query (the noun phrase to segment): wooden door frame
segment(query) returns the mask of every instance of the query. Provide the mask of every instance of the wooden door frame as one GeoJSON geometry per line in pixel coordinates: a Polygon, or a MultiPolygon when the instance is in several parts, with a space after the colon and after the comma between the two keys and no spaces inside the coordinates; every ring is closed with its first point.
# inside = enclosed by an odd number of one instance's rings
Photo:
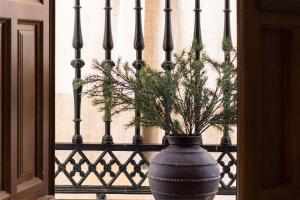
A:
{"type": "Polygon", "coordinates": [[[50,132],[49,139],[49,152],[50,150],[49,159],[49,186],[48,184],[49,190],[49,195],[55,195],[55,164],[55,29],[55,4],[56,0],[49,0],[50,6],[49,18],[50,22],[49,21],[50,27],[50,40],[49,44],[50,48],[49,53],[50,51],[49,61],[50,69],[49,73],[50,79],[50,97],[49,101],[50,107],[50,114],[49,118],[50,120],[49,124],[50,128],[49,134],[50,132]]]}
{"type": "Polygon", "coordinates": [[[238,173],[237,180],[237,194],[236,198],[237,200],[241,200],[239,196],[240,192],[240,175],[244,173],[241,169],[241,156],[240,156],[243,151],[243,149],[240,145],[240,141],[241,139],[242,141],[245,136],[241,133],[243,128],[241,126],[242,121],[241,116],[242,111],[243,113],[243,109],[241,99],[243,99],[243,97],[241,96],[245,95],[240,92],[243,91],[243,90],[241,82],[243,81],[242,79],[243,71],[242,67],[243,49],[243,39],[244,41],[243,34],[243,28],[244,28],[241,22],[243,20],[241,20],[243,16],[242,9],[241,11],[243,4],[248,0],[237,0],[237,53],[237,67],[238,73],[237,71],[238,99],[238,118],[237,129],[237,145],[238,149],[237,158],[238,162],[237,163],[237,175],[238,173]]]}

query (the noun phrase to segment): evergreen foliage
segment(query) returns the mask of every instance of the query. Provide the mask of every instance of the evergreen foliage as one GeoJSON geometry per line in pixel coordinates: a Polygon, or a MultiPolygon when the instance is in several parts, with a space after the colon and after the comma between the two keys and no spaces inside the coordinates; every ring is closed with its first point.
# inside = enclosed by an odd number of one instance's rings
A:
{"type": "MultiPolygon", "coordinates": [[[[209,127],[214,126],[224,130],[236,123],[236,69],[232,61],[229,62],[219,63],[203,53],[200,60],[195,60],[195,51],[198,47],[194,44],[192,48],[175,55],[175,66],[173,70],[162,72],[156,71],[147,66],[139,70],[126,64],[122,65],[120,59],[114,67],[106,63],[101,63],[94,59],[93,63],[94,73],[86,77],[83,82],[77,83],[78,86],[85,85],[85,94],[92,99],[93,105],[99,108],[99,111],[104,111],[111,114],[108,116],[104,115],[104,120],[110,120],[111,116],[125,111],[138,110],[142,113],[141,117],[133,118],[127,126],[142,125],[142,126],[159,127],[171,135],[194,135],[196,124],[198,128],[198,134],[205,132],[209,127]],[[208,75],[204,67],[208,63],[217,73],[216,87],[212,89],[207,86],[208,75]],[[195,115],[200,115],[199,119],[195,115]]],[[[235,52],[231,48],[227,48],[229,53],[235,52]]]]}

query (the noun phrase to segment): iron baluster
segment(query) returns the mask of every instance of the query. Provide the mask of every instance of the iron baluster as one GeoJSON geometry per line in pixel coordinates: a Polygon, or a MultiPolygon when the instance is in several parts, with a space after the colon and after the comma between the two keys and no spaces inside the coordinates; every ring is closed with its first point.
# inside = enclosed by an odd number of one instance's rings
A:
{"type": "MultiPolygon", "coordinates": [[[[164,8],[165,14],[165,27],[164,32],[163,49],[165,52],[165,59],[163,63],[162,62],[162,67],[165,71],[167,79],[168,79],[168,83],[166,83],[166,87],[167,87],[171,84],[172,84],[171,76],[171,72],[174,67],[174,63],[172,61],[172,50],[174,49],[172,32],[171,15],[172,10],[171,7],[171,1],[169,0],[165,0],[165,10],[164,8]]],[[[172,106],[172,102],[165,102],[165,107],[164,105],[165,113],[165,124],[166,128],[165,129],[165,134],[163,140],[163,144],[168,144],[167,137],[165,136],[171,134],[171,123],[172,119],[171,118],[172,106]]]]}
{"type": "MultiPolygon", "coordinates": [[[[224,19],[224,31],[222,45],[224,53],[224,64],[227,65],[231,65],[231,59],[230,52],[232,51],[233,47],[232,43],[231,30],[230,15],[231,11],[230,6],[230,0],[225,0],[224,19]]],[[[229,107],[230,105],[224,101],[223,106],[225,116],[224,120],[223,131],[223,136],[221,140],[221,144],[224,145],[230,145],[232,144],[231,139],[229,133],[229,127],[230,125],[227,118],[227,114],[226,114],[230,108],[229,107]]],[[[223,99],[227,99],[231,97],[231,92],[226,89],[223,89],[223,99]]],[[[230,74],[226,73],[226,71],[224,71],[223,77],[224,81],[230,82],[230,74]]]]}
{"type": "MultiPolygon", "coordinates": [[[[105,23],[104,32],[103,47],[105,51],[105,59],[102,64],[102,65],[107,67],[108,69],[113,67],[116,64],[112,61],[111,54],[114,45],[113,42],[112,32],[111,23],[111,2],[110,0],[106,0],[105,3],[105,23]]],[[[104,114],[105,130],[105,134],[102,139],[102,143],[105,144],[113,144],[113,139],[111,135],[111,111],[110,109],[111,105],[110,101],[112,97],[111,93],[109,88],[107,88],[103,91],[105,96],[107,100],[105,104],[104,114]]],[[[108,70],[105,75],[107,79],[110,75],[112,71],[108,70]]]]}
{"type": "MultiPolygon", "coordinates": [[[[142,22],[142,18],[141,13],[142,9],[141,4],[141,0],[136,0],[136,3],[135,8],[136,12],[135,21],[136,19],[135,26],[135,27],[134,47],[136,51],[136,59],[133,64],[136,70],[136,76],[138,80],[140,72],[140,71],[145,65],[145,63],[143,59],[144,39],[143,35],[142,22]]],[[[135,134],[133,138],[133,144],[141,144],[143,143],[143,139],[141,135],[141,128],[140,124],[141,114],[140,110],[138,109],[139,105],[139,91],[137,91],[135,95],[136,103],[135,115],[136,121],[135,130],[135,134]]]]}
{"type": "Polygon", "coordinates": [[[174,66],[174,65],[171,58],[172,54],[172,51],[174,47],[173,42],[172,30],[171,17],[171,12],[172,12],[170,0],[165,0],[165,10],[164,8],[165,14],[165,26],[164,35],[163,48],[165,52],[165,60],[162,66],[165,70],[172,70],[174,66]]]}
{"type": "Polygon", "coordinates": [[[107,195],[103,193],[99,194],[96,194],[96,200],[106,200],[107,199],[107,195]]]}
{"type": "MultiPolygon", "coordinates": [[[[194,8],[195,13],[195,17],[194,34],[194,41],[195,55],[196,61],[200,62],[201,57],[200,55],[203,48],[202,38],[201,27],[201,20],[200,15],[201,11],[200,6],[200,0],[195,0],[195,10],[194,8]]],[[[195,114],[195,134],[200,134],[201,114],[201,99],[202,93],[200,85],[200,69],[199,69],[195,71],[195,82],[197,90],[197,92],[194,99],[195,103],[195,108],[194,106],[195,114]]],[[[203,142],[201,137],[201,139],[201,145],[203,142]]]]}
{"type": "Polygon", "coordinates": [[[80,119],[81,112],[80,114],[81,108],[81,97],[82,89],[81,80],[82,82],[81,75],[81,69],[85,64],[83,60],[81,58],[81,50],[83,46],[83,41],[82,37],[81,24],[80,10],[81,8],[80,4],[80,0],[75,0],[75,7],[74,5],[75,13],[74,33],[73,38],[73,47],[75,50],[75,57],[76,58],[71,61],[71,65],[75,68],[75,77],[73,80],[73,84],[74,106],[74,119],[73,119],[75,127],[75,134],[73,135],[72,142],[76,144],[78,144],[82,143],[82,137],[80,133],[80,129],[81,117],[80,119]]]}
{"type": "Polygon", "coordinates": [[[200,60],[200,54],[203,48],[202,38],[201,25],[201,19],[200,15],[202,10],[201,11],[200,4],[200,0],[195,0],[195,10],[194,8],[195,16],[194,34],[194,42],[196,42],[198,46],[198,47],[195,52],[196,54],[196,60],[200,60]]]}
{"type": "MultiPolygon", "coordinates": [[[[231,11],[230,4],[230,0],[225,0],[225,5],[224,14],[225,18],[224,19],[224,27],[223,42],[223,50],[225,50],[224,48],[225,48],[224,44],[224,40],[227,40],[228,46],[227,48],[233,49],[232,41],[231,30],[230,15],[231,11]]],[[[226,61],[230,61],[230,57],[226,58],[225,56],[226,61]]]]}

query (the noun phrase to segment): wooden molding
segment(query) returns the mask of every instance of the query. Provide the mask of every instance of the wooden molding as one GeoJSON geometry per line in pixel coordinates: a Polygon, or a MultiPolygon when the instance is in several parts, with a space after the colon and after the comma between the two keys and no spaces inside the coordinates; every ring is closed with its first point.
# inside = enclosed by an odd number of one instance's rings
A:
{"type": "Polygon", "coordinates": [[[259,4],[261,9],[264,10],[276,11],[283,12],[287,12],[287,11],[291,12],[291,11],[295,12],[300,13],[300,1],[298,0],[260,0],[260,4],[259,4]]]}
{"type": "Polygon", "coordinates": [[[39,200],[57,200],[54,196],[50,195],[49,195],[36,199],[39,200]]]}
{"type": "Polygon", "coordinates": [[[3,200],[8,200],[10,198],[10,194],[7,193],[3,191],[1,192],[0,193],[0,199],[3,200]]]}

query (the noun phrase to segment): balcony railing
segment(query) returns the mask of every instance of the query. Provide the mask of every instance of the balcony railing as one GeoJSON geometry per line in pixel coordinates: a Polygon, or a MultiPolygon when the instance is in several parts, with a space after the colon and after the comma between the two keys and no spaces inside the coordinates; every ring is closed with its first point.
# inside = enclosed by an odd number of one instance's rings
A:
{"type": "MultiPolygon", "coordinates": [[[[68,182],[61,185],[56,181],[55,192],[66,194],[74,193],[79,194],[97,194],[98,199],[105,199],[105,194],[151,194],[147,181],[147,172],[150,162],[149,157],[158,152],[165,147],[164,142],[161,144],[144,144],[139,125],[136,126],[132,144],[114,144],[111,132],[111,120],[105,121],[105,129],[102,141],[100,144],[83,143],[83,137],[80,132],[80,126],[81,118],[80,114],[81,106],[81,99],[82,87],[74,87],[74,117],[75,131],[71,143],[56,143],[55,147],[56,155],[55,160],[56,168],[55,177],[65,178],[68,182]],[[89,182],[89,177],[93,177],[93,184],[89,182]],[[62,159],[58,155],[64,155],[62,159]]],[[[231,144],[231,140],[228,134],[224,134],[219,145],[203,145],[217,160],[219,164],[221,172],[221,180],[218,195],[236,195],[236,182],[237,176],[236,172],[237,160],[236,161],[237,147],[231,144]]],[[[80,9],[80,0],[75,0],[75,22],[74,29],[73,46],[75,50],[75,57],[71,63],[75,70],[75,75],[74,82],[81,81],[81,69],[84,65],[84,61],[81,58],[81,51],[83,44],[81,28],[80,9]]],[[[135,22],[136,20],[134,47],[136,51],[136,59],[133,65],[138,69],[144,67],[143,54],[144,44],[141,13],[142,9],[140,0],[136,0],[135,13],[136,11],[135,22]]],[[[111,53],[113,49],[113,40],[111,28],[111,0],[105,0],[105,17],[104,38],[103,47],[105,51],[105,57],[104,62],[111,65],[115,65],[111,59],[111,53]]],[[[173,49],[171,22],[171,17],[170,0],[166,0],[166,10],[164,48],[166,54],[166,58],[163,65],[171,61],[171,53],[173,49]]],[[[195,0],[195,16],[194,39],[202,44],[201,32],[200,9],[200,0],[195,0]]],[[[230,0],[225,0],[224,19],[224,39],[231,41],[230,12],[230,0]]],[[[231,58],[227,53],[224,57],[224,62],[231,58]]],[[[140,112],[136,110],[136,115],[139,116],[140,112]]],[[[200,57],[200,50],[198,53],[200,57]]]]}
{"type": "MultiPolygon", "coordinates": [[[[147,184],[147,171],[150,162],[147,157],[147,153],[152,152],[158,152],[166,146],[158,145],[143,144],[139,145],[129,144],[115,144],[111,145],[99,144],[72,144],[58,143],[56,146],[56,152],[62,154],[67,151],[66,159],[62,161],[56,159],[55,162],[57,166],[56,177],[61,173],[68,179],[70,184],[66,185],[56,185],[55,189],[57,193],[71,194],[69,193],[97,194],[100,196],[104,194],[151,194],[151,193],[147,184]],[[99,185],[89,185],[85,183],[89,176],[97,177],[95,178],[99,185]],[[120,159],[121,152],[126,152],[126,159],[120,159]],[[92,162],[89,157],[92,153],[95,158],[92,162]]],[[[237,146],[205,145],[203,147],[213,154],[217,159],[221,169],[221,181],[218,195],[236,195],[236,190],[235,184],[236,180],[236,164],[237,166],[236,156],[237,146]]]]}

